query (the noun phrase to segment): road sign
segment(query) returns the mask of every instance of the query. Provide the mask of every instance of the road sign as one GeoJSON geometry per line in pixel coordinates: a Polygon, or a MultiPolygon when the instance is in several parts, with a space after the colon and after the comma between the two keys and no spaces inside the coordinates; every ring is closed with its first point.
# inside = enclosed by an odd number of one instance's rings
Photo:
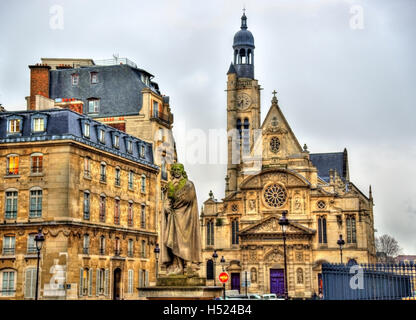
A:
{"type": "Polygon", "coordinates": [[[219,274],[219,278],[220,282],[225,283],[228,281],[229,277],[227,273],[225,272],[223,272],[219,274]]]}

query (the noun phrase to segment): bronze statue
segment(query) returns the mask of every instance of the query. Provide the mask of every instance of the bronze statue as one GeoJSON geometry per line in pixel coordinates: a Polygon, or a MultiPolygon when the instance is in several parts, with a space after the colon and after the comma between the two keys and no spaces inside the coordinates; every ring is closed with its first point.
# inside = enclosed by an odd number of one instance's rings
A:
{"type": "Polygon", "coordinates": [[[183,165],[179,163],[174,163],[171,167],[171,181],[169,181],[167,188],[167,196],[168,200],[165,204],[164,211],[163,245],[161,255],[161,263],[165,265],[168,275],[176,274],[191,274],[198,269],[198,266],[201,261],[201,242],[199,216],[195,188],[192,182],[188,179],[183,165]]]}

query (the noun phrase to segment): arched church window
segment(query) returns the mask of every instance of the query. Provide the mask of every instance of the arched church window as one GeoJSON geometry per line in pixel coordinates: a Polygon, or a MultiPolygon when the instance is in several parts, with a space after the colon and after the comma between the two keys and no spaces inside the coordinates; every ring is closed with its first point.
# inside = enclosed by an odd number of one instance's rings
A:
{"type": "Polygon", "coordinates": [[[265,189],[263,196],[265,201],[268,206],[275,208],[282,207],[285,203],[287,198],[287,194],[285,189],[284,188],[284,187],[277,183],[273,183],[268,185],[265,189]]]}
{"type": "Polygon", "coordinates": [[[243,152],[247,154],[248,153],[250,152],[250,131],[249,126],[250,128],[249,120],[250,119],[246,118],[244,120],[243,140],[243,152]]]}
{"type": "Polygon", "coordinates": [[[274,153],[278,153],[278,152],[280,148],[280,141],[278,137],[272,137],[270,141],[270,151],[274,153]]]}
{"type": "Polygon", "coordinates": [[[241,139],[242,133],[242,125],[241,120],[242,119],[238,118],[236,124],[236,128],[238,131],[239,135],[239,139],[241,139]]]}

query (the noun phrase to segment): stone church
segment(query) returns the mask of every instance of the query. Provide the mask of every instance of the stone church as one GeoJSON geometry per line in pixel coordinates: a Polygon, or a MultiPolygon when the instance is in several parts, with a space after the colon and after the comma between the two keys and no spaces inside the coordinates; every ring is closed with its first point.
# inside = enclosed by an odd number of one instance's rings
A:
{"type": "Polygon", "coordinates": [[[244,13],[241,20],[241,29],[234,35],[233,60],[227,74],[227,107],[228,161],[225,190],[225,198],[220,201],[216,200],[212,192],[204,204],[201,215],[201,223],[203,247],[203,273],[211,284],[218,283],[218,275],[223,269],[231,275],[226,287],[245,293],[245,278],[247,274],[248,292],[264,294],[269,293],[284,294],[286,275],[289,298],[307,298],[322,291],[321,270],[322,263],[340,263],[341,255],[337,241],[341,234],[345,242],[342,253],[344,263],[375,263],[373,200],[370,186],[368,196],[359,190],[350,179],[347,151],[311,154],[305,146],[301,146],[280,108],[275,91],[265,120],[261,124],[260,86],[254,75],[254,37],[247,27],[247,18],[244,13]],[[283,234],[278,221],[283,211],[287,211],[289,226],[286,232],[287,256],[287,276],[284,271],[283,234]],[[224,266],[219,263],[222,256],[226,262],[224,266]],[[219,256],[213,260],[214,249],[219,256]]]}

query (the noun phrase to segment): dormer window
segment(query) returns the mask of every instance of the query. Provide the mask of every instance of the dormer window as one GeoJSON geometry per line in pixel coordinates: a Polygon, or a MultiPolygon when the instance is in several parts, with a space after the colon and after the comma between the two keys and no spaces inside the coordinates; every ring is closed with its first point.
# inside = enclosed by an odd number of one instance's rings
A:
{"type": "Polygon", "coordinates": [[[77,74],[72,74],[72,78],[71,76],[72,80],[71,78],[72,84],[74,86],[78,86],[79,82],[79,75],[77,74]]]}
{"type": "Polygon", "coordinates": [[[99,129],[99,140],[101,143],[105,143],[105,130],[103,129],[99,129]]]}
{"type": "Polygon", "coordinates": [[[8,124],[7,131],[8,129],[8,134],[20,134],[22,130],[23,126],[23,118],[21,117],[15,116],[13,117],[8,119],[8,124]]]}
{"type": "Polygon", "coordinates": [[[98,73],[96,72],[91,72],[90,74],[91,80],[91,84],[95,84],[98,83],[98,73]]]}
{"type": "Polygon", "coordinates": [[[99,113],[100,109],[100,101],[99,99],[91,98],[92,99],[88,99],[88,113],[99,113]]]}
{"type": "Polygon", "coordinates": [[[43,132],[45,129],[44,122],[44,118],[35,118],[33,124],[34,124],[33,129],[34,132],[43,132]]]}
{"type": "Polygon", "coordinates": [[[90,124],[88,122],[84,122],[84,131],[83,133],[85,137],[89,138],[90,136],[90,124]]]}
{"type": "Polygon", "coordinates": [[[145,146],[144,145],[140,145],[140,157],[143,158],[145,157],[145,146]]]}
{"type": "Polygon", "coordinates": [[[127,152],[131,154],[133,151],[133,144],[131,140],[127,140],[127,152]]]}
{"type": "Polygon", "coordinates": [[[113,141],[113,145],[115,148],[119,148],[119,143],[120,137],[118,135],[114,135],[113,141]]]}

